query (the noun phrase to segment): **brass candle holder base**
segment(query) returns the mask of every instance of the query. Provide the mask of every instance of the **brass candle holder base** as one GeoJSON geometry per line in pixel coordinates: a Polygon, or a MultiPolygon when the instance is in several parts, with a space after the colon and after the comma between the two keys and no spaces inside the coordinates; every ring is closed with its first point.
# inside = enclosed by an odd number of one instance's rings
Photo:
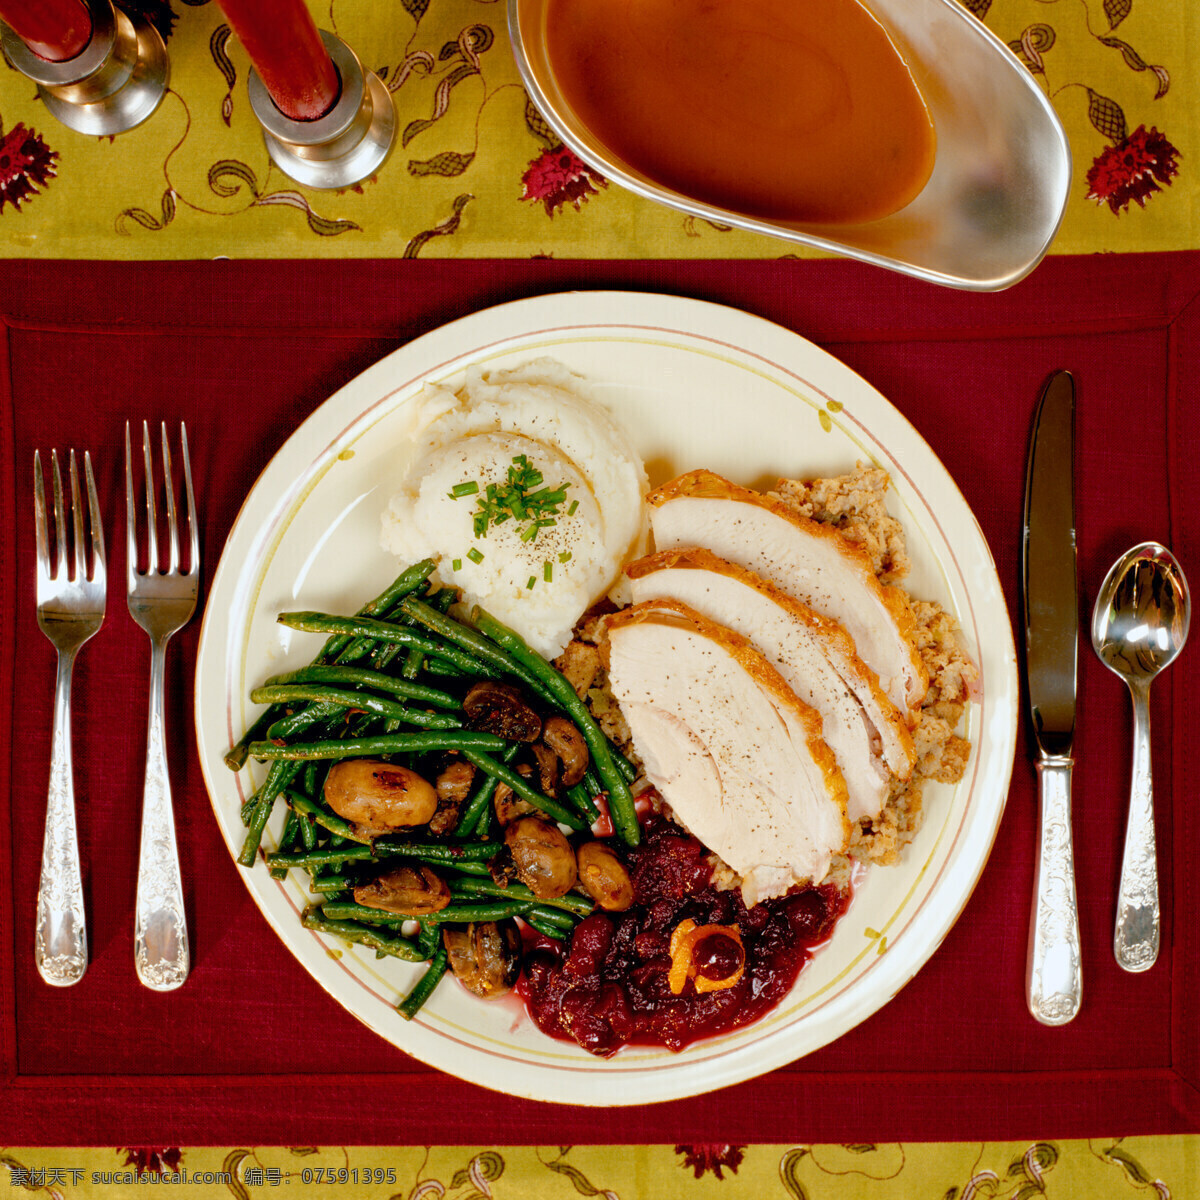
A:
{"type": "Polygon", "coordinates": [[[376,74],[366,71],[348,45],[331,32],[321,30],[321,37],[342,82],[339,97],[329,112],[314,121],[297,121],[283,114],[275,104],[257,72],[252,69],[247,80],[250,105],[263,128],[263,135],[270,157],[283,172],[301,184],[317,189],[339,189],[353,186],[375,173],[385,163],[394,141],[396,121],[392,97],[376,74]]]}
{"type": "Polygon", "coordinates": [[[80,133],[102,136],[119,134],[140,125],[155,111],[165,93],[170,72],[165,44],[156,29],[142,19],[114,8],[110,0],[86,0],[92,19],[92,35],[86,47],[75,58],[53,63],[34,54],[6,25],[0,23],[0,46],[11,65],[37,84],[39,95],[52,115],[64,125],[80,133]]]}

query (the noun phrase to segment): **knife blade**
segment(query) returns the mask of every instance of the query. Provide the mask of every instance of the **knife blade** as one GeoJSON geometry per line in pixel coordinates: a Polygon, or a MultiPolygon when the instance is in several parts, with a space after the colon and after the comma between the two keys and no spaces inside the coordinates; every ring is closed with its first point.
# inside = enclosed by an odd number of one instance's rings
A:
{"type": "Polygon", "coordinates": [[[1023,577],[1026,676],[1039,786],[1039,827],[1027,969],[1027,1003],[1032,1016],[1045,1025],[1062,1025],[1075,1018],[1081,1003],[1081,958],[1071,822],[1071,796],[1079,618],[1074,507],[1074,380],[1067,371],[1054,373],[1042,389],[1030,439],[1024,512],[1023,577]]]}

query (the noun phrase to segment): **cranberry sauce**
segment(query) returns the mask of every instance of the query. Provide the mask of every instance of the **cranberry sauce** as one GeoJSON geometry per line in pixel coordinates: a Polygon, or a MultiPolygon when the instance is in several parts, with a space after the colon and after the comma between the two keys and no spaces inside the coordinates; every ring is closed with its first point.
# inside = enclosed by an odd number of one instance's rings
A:
{"type": "MultiPolygon", "coordinates": [[[[699,1039],[751,1023],[777,1004],[792,986],[814,946],[826,940],[849,898],[833,886],[805,887],[747,909],[738,892],[716,890],[704,846],[666,819],[650,818],[642,845],[626,854],[636,896],[633,908],[618,914],[594,913],[580,924],[567,944],[540,937],[529,949],[520,989],[533,1020],[549,1035],[574,1042],[605,1058],[627,1043],[664,1045],[676,1051],[699,1039]],[[745,952],[744,972],[731,986],[701,993],[690,978],[679,995],[673,994],[668,982],[671,932],[688,917],[698,926],[737,926],[745,952]]],[[[724,935],[710,934],[698,944],[693,959],[696,975],[721,979],[739,955],[736,942],[724,935]]]]}

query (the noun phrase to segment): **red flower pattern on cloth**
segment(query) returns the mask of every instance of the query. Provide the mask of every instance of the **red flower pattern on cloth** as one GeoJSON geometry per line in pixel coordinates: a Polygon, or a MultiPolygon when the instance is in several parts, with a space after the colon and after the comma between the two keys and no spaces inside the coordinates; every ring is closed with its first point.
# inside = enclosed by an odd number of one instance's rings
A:
{"type": "Polygon", "coordinates": [[[735,1174],[744,1157],[745,1146],[727,1144],[699,1143],[698,1144],[675,1145],[675,1153],[683,1155],[684,1161],[680,1166],[692,1168],[696,1179],[700,1179],[706,1172],[711,1171],[718,1180],[723,1180],[722,1168],[727,1168],[735,1174]]]}
{"type": "Polygon", "coordinates": [[[0,139],[0,215],[8,202],[18,211],[22,202],[39,193],[56,174],[57,152],[48,148],[40,135],[19,123],[0,139]]]}
{"type": "Polygon", "coordinates": [[[1155,127],[1148,130],[1143,124],[1117,144],[1110,145],[1095,159],[1087,174],[1088,198],[1098,204],[1107,203],[1113,213],[1119,216],[1134,200],[1143,208],[1149,197],[1171,183],[1178,170],[1179,151],[1155,127]]]}
{"type": "Polygon", "coordinates": [[[147,1174],[164,1175],[168,1173],[179,1174],[182,1158],[182,1149],[173,1147],[167,1148],[137,1147],[135,1148],[122,1148],[125,1152],[125,1165],[135,1167],[138,1175],[147,1174]]]}
{"type": "Polygon", "coordinates": [[[524,189],[522,200],[540,201],[551,218],[565,204],[572,203],[577,211],[589,195],[596,194],[599,188],[607,187],[607,180],[562,144],[545,151],[530,163],[522,178],[524,189]]]}
{"type": "Polygon", "coordinates": [[[122,0],[121,7],[127,12],[135,13],[154,26],[165,41],[169,40],[178,17],[172,9],[169,0],[122,0]]]}

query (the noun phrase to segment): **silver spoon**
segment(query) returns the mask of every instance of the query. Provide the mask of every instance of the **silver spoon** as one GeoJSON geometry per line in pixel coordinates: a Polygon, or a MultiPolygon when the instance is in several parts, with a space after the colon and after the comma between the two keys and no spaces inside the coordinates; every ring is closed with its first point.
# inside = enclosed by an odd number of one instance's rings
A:
{"type": "Polygon", "coordinates": [[[1190,598],[1186,579],[1178,561],[1166,548],[1152,541],[1131,548],[1112,566],[1097,595],[1092,622],[1092,643],[1100,659],[1129,685],[1134,710],[1134,740],[1131,791],[1114,938],[1114,954],[1120,966],[1135,973],[1152,967],[1159,953],[1160,927],[1151,766],[1149,688],[1154,676],[1176,658],[1186,641],[1190,620],[1190,598]]]}

